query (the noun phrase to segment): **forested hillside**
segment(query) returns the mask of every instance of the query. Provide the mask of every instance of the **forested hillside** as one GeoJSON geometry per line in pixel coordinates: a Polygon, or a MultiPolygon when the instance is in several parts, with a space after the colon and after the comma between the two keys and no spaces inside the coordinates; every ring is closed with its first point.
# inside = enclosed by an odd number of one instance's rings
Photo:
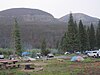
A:
{"type": "MultiPolygon", "coordinates": [[[[59,43],[61,39],[64,34],[67,30],[68,22],[67,24],[68,20],[69,19],[64,19],[67,21],[63,21],[62,18],[58,19],[53,17],[50,13],[45,12],[41,10],[36,9],[22,8],[12,8],[14,9],[3,10],[5,11],[0,11],[0,47],[3,48],[9,48],[13,47],[13,42],[12,37],[13,39],[13,34],[14,18],[17,18],[18,23],[21,35],[21,41],[23,48],[27,49],[36,48],[40,48],[41,42],[45,37],[46,40],[48,49],[49,48],[56,48],[56,44],[57,44],[59,40],[59,43]]],[[[86,21],[87,19],[87,23],[85,23],[86,26],[90,25],[91,22],[95,23],[96,24],[97,24],[97,20],[99,19],[91,17],[88,18],[87,14],[86,16],[85,14],[85,18],[83,17],[86,21]],[[91,21],[88,20],[92,19],[91,20],[91,21]]],[[[79,21],[76,20],[78,24],[79,21]]],[[[76,17],[78,17],[77,15],[76,17]]],[[[79,19],[81,19],[80,17],[79,19]]],[[[84,25],[84,22],[83,23],[84,25]]]]}

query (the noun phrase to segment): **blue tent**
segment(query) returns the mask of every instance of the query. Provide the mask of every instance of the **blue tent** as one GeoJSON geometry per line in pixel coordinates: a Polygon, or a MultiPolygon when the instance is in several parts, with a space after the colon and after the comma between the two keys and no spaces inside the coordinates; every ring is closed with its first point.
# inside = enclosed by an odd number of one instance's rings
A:
{"type": "Polygon", "coordinates": [[[23,56],[31,54],[28,52],[23,52],[22,55],[23,56]]]}

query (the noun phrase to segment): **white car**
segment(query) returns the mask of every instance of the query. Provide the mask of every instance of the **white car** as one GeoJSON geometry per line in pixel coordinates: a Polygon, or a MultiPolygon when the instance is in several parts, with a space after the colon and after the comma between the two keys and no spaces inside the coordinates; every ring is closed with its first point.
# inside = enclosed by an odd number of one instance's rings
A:
{"type": "Polygon", "coordinates": [[[25,61],[33,61],[37,59],[33,58],[32,58],[28,56],[24,56],[23,59],[25,61]]]}
{"type": "Polygon", "coordinates": [[[97,53],[100,51],[96,50],[94,51],[89,51],[87,54],[88,56],[93,57],[97,57],[97,53]]]}
{"type": "Polygon", "coordinates": [[[100,50],[97,54],[97,57],[100,57],[100,50]]]}
{"type": "Polygon", "coordinates": [[[71,54],[68,52],[63,53],[66,55],[67,54],[71,54]]]}
{"type": "Polygon", "coordinates": [[[0,59],[4,59],[4,55],[0,55],[0,59]]]}
{"type": "Polygon", "coordinates": [[[51,53],[46,56],[49,58],[53,58],[55,56],[51,53]]]}

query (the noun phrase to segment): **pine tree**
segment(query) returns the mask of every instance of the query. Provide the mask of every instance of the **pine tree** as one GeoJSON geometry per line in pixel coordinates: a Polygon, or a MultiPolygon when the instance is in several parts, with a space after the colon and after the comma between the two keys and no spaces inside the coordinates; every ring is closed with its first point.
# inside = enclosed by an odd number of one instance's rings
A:
{"type": "Polygon", "coordinates": [[[49,53],[51,52],[47,49],[46,48],[46,42],[45,37],[42,41],[41,46],[41,51],[42,55],[46,55],[45,56],[49,53]]]}
{"type": "Polygon", "coordinates": [[[100,50],[100,21],[99,19],[98,26],[96,32],[96,40],[97,48],[99,48],[100,50]]]}
{"type": "Polygon", "coordinates": [[[87,35],[87,40],[88,46],[87,50],[90,50],[90,45],[89,38],[89,34],[90,28],[88,27],[86,31],[87,35]]]}
{"type": "Polygon", "coordinates": [[[43,39],[41,45],[41,47],[42,53],[45,49],[46,51],[46,41],[47,40],[43,39]]]}
{"type": "Polygon", "coordinates": [[[56,49],[60,48],[59,47],[59,40],[57,40],[56,43],[56,49]]]}
{"type": "Polygon", "coordinates": [[[95,32],[93,24],[91,23],[90,29],[89,32],[89,38],[90,48],[93,49],[96,47],[96,43],[95,32]]]}
{"type": "Polygon", "coordinates": [[[67,39],[66,43],[67,41],[67,50],[70,50],[72,52],[76,50],[78,50],[79,42],[78,43],[78,39],[77,26],[76,28],[77,24],[75,22],[74,24],[72,13],[70,13],[70,15],[68,23],[68,27],[66,41],[67,39]]]}
{"type": "Polygon", "coordinates": [[[82,51],[87,50],[89,45],[88,42],[88,38],[87,34],[86,29],[81,20],[80,19],[79,26],[79,34],[80,46],[80,50],[82,51]]]}
{"type": "Polygon", "coordinates": [[[75,22],[74,24],[75,28],[75,33],[78,34],[78,29],[76,21],[75,22]]]}
{"type": "Polygon", "coordinates": [[[62,53],[67,51],[66,47],[67,48],[66,36],[66,32],[65,31],[64,35],[61,40],[60,45],[60,52],[58,53],[62,53]]]}
{"type": "Polygon", "coordinates": [[[76,21],[75,21],[74,25],[75,29],[75,38],[74,42],[75,44],[75,48],[73,49],[78,50],[80,49],[80,47],[79,40],[80,42],[79,37],[79,32],[76,21]]]}
{"type": "Polygon", "coordinates": [[[22,51],[21,43],[20,34],[18,23],[16,18],[15,18],[14,31],[14,43],[16,52],[15,50],[15,52],[19,55],[21,55],[22,51]]]}

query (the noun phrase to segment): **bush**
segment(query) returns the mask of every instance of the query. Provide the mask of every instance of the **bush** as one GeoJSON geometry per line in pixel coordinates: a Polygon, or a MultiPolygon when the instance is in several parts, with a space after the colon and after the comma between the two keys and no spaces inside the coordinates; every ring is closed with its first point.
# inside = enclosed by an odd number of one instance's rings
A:
{"type": "Polygon", "coordinates": [[[51,51],[47,49],[42,51],[42,55],[47,56],[47,54],[51,53],[49,52],[51,51]]]}

